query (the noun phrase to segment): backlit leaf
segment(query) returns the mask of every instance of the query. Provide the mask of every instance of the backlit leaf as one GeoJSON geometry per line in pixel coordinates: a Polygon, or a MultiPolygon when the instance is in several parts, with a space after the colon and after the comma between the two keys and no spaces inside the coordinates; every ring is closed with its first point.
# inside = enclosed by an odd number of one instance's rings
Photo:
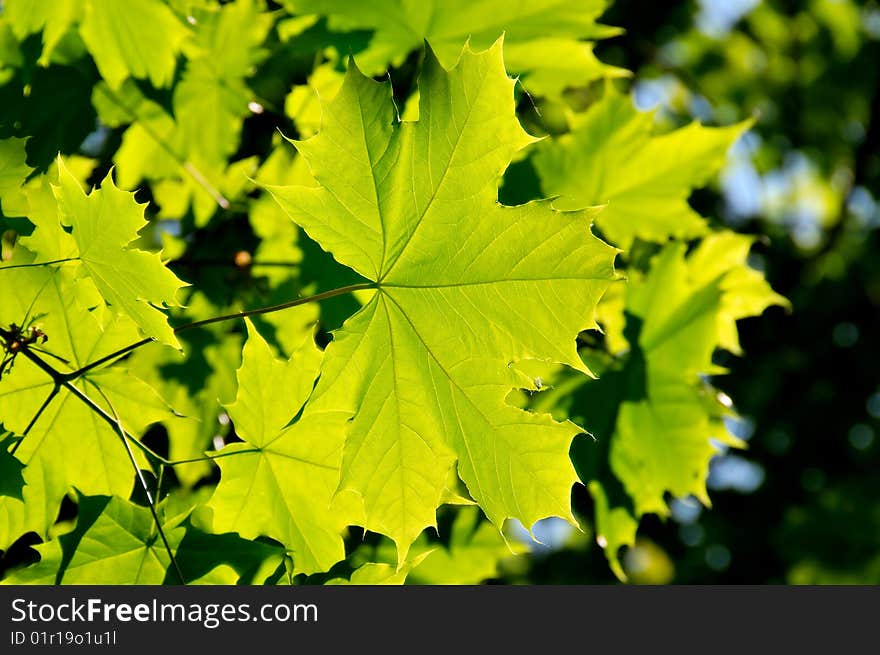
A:
{"type": "Polygon", "coordinates": [[[355,413],[342,464],[342,487],[360,493],[366,506],[366,527],[394,538],[402,563],[410,543],[431,524],[453,464],[475,500],[498,527],[511,516],[527,525],[552,514],[572,520],[569,496],[574,474],[567,454],[576,426],[513,408],[504,399],[514,387],[529,385],[508,364],[526,358],[553,360],[586,372],[573,343],[579,331],[592,327],[595,304],[613,277],[614,250],[590,235],[590,214],[555,212],[546,202],[506,208],[496,202],[498,177],[516,152],[534,140],[521,129],[513,111],[512,81],[504,74],[500,42],[480,55],[466,51],[455,68],[447,72],[429,51],[420,82],[420,121],[397,124],[388,85],[372,82],[351,65],[340,95],[325,108],[323,129],[313,139],[295,144],[322,187],[269,187],[293,220],[340,261],[377,284],[371,300],[334,335],[313,400],[314,408],[355,413]]]}

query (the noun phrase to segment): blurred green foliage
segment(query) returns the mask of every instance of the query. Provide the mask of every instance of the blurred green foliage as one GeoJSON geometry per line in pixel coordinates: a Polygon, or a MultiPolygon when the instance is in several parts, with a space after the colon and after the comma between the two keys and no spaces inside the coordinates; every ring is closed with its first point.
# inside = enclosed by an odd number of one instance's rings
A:
{"type": "MultiPolygon", "coordinates": [[[[716,192],[695,194],[690,201],[704,213],[745,233],[767,236],[751,257],[775,289],[792,301],[791,314],[778,309],[740,324],[744,359],[724,357],[717,362],[731,370],[716,383],[731,396],[744,419],[732,425],[733,433],[749,441],[744,454],[716,458],[709,480],[713,509],[707,513],[688,500],[674,504],[672,519],[642,525],[643,547],[632,550],[623,563],[640,572],[667,571],[667,579],[680,583],[880,583],[880,366],[880,208],[880,4],[870,0],[713,1],[666,3],[624,0],[615,4],[602,20],[626,28],[626,34],[603,43],[596,52],[603,61],[636,71],[635,97],[643,107],[658,105],[666,120],[675,125],[697,117],[706,122],[723,124],[753,116],[757,121],[734,151],[716,192]]],[[[533,569],[534,581],[595,580],[566,548],[533,569]]]]}

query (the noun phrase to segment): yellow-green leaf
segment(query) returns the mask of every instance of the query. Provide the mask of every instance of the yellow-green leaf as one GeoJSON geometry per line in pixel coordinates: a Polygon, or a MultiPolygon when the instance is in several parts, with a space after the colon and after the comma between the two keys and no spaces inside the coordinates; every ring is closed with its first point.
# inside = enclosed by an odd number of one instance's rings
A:
{"type": "Polygon", "coordinates": [[[652,134],[654,113],[637,111],[628,95],[621,94],[608,84],[605,96],[584,113],[571,116],[571,132],[542,145],[535,157],[535,164],[544,193],[558,197],[554,205],[565,210],[607,204],[597,219],[597,225],[613,244],[627,250],[635,238],[662,242],[669,237],[694,238],[707,233],[706,221],[688,205],[688,198],[694,189],[706,183],[721,167],[728,149],[749,125],[750,121],[722,128],[712,128],[693,123],[683,128],[658,136],[652,134]]]}
{"type": "Polygon", "coordinates": [[[129,77],[149,79],[156,88],[166,86],[173,78],[177,56],[188,33],[186,26],[178,19],[167,5],[159,0],[84,0],[85,4],[80,33],[102,76],[111,87],[117,88],[129,77]]]}
{"type": "Polygon", "coordinates": [[[87,195],[59,158],[60,175],[55,194],[58,202],[60,223],[46,228],[58,231],[64,225],[71,227],[71,235],[76,243],[78,260],[114,312],[126,314],[135,321],[145,334],[169,345],[179,347],[179,343],[167,321],[167,317],[157,307],[176,305],[177,291],[185,285],[163,263],[159,255],[131,247],[139,232],[146,224],[143,206],[136,203],[132,194],[118,189],[108,174],[100,188],[87,195]]]}
{"type": "Polygon", "coordinates": [[[351,65],[339,96],[325,108],[323,129],[313,139],[295,144],[321,187],[269,187],[291,218],[340,261],[375,283],[376,289],[364,307],[334,335],[313,400],[313,407],[356,414],[345,444],[341,487],[359,492],[366,506],[366,527],[390,536],[397,544],[401,563],[411,543],[424,528],[432,525],[453,464],[471,495],[499,528],[509,516],[529,525],[551,514],[573,521],[569,495],[575,477],[567,451],[577,426],[514,408],[505,401],[512,388],[532,384],[508,365],[528,357],[555,361],[586,372],[574,345],[578,332],[594,326],[595,305],[612,279],[615,251],[590,234],[590,214],[555,212],[546,201],[508,208],[497,204],[497,180],[516,152],[534,141],[520,126],[514,114],[513,81],[505,75],[499,42],[483,53],[464,52],[456,68],[446,71],[429,50],[420,80],[420,121],[398,123],[388,84],[372,82],[351,65]]]}
{"type": "Polygon", "coordinates": [[[222,473],[221,481],[208,505],[214,511],[213,526],[215,532],[237,532],[247,539],[263,535],[277,539],[293,553],[296,572],[312,573],[326,570],[345,556],[341,534],[349,517],[341,503],[334,504],[342,455],[343,427],[350,415],[339,411],[305,411],[295,422],[291,423],[309,396],[321,361],[321,354],[312,342],[307,343],[288,360],[277,359],[258,332],[248,323],[248,338],[244,349],[242,365],[238,372],[238,396],[227,408],[237,432],[244,442],[229,445],[215,454],[222,473]]]}

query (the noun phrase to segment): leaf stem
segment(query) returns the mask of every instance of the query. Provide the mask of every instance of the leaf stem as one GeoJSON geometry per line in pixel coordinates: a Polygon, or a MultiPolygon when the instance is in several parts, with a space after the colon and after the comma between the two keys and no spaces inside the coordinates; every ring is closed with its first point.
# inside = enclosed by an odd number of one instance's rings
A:
{"type": "Polygon", "coordinates": [[[130,435],[126,435],[129,441],[141,450],[145,456],[160,465],[173,467],[192,463],[207,462],[235,455],[259,452],[257,448],[241,450],[229,453],[207,454],[196,457],[179,460],[169,460],[163,457],[138,440],[130,435]]]}
{"type": "Polygon", "coordinates": [[[275,312],[313,302],[317,302],[337,296],[356,291],[376,288],[373,282],[346,286],[306,297],[271,306],[237,312],[201,320],[182,325],[174,329],[175,334],[190,329],[220,322],[275,312]]]}
{"type": "Polygon", "coordinates": [[[161,464],[158,468],[156,483],[156,496],[157,502],[161,502],[162,487],[164,476],[165,470],[165,466],[161,464]]]}
{"type": "MultiPolygon", "coordinates": [[[[231,320],[275,312],[313,302],[317,302],[355,291],[377,288],[375,284],[371,282],[351,285],[275,305],[218,316],[200,320],[178,326],[173,330],[175,334],[194,328],[231,320]]],[[[117,359],[153,341],[153,338],[145,338],[139,341],[124,347],[69,373],[59,374],[62,380],[70,380],[77,379],[90,370],[117,359]]]]}
{"type": "Polygon", "coordinates": [[[118,358],[142,346],[152,342],[154,338],[146,338],[123,348],[113,352],[72,372],[62,374],[62,377],[67,380],[77,379],[89,371],[100,366],[105,363],[118,358]]]}
{"type": "MultiPolygon", "coordinates": [[[[82,392],[71,385],[73,379],[72,374],[59,372],[26,346],[20,352],[42,370],[50,376],[55,383],[52,390],[20,436],[25,437],[62,386],[81,399],[82,392]]],[[[127,439],[140,449],[146,456],[159,464],[167,466],[174,466],[217,459],[239,453],[256,452],[258,449],[239,451],[232,453],[213,455],[204,455],[200,457],[181,460],[169,460],[156,453],[140,441],[125,433],[127,439]]],[[[87,404],[94,410],[99,412],[105,421],[114,420],[88,398],[87,404]]],[[[24,439],[16,442],[11,451],[13,455],[24,439]]],[[[97,384],[90,380],[89,382],[98,389],[103,394],[97,384]]],[[[6,331],[0,328],[0,336],[5,336],[6,331]]],[[[138,344],[148,343],[153,340],[148,339],[138,344]]]]}
{"type": "Polygon", "coordinates": [[[56,382],[46,398],[21,434],[22,438],[15,443],[10,451],[10,453],[14,455],[24,438],[33,427],[39,418],[51,402],[59,390],[59,386],[56,382]]]}
{"type": "MultiPolygon", "coordinates": [[[[19,351],[51,377],[55,384],[52,391],[25,430],[25,434],[30,429],[61,387],[66,389],[118,432],[129,459],[135,471],[136,476],[146,496],[151,513],[158,532],[181,584],[186,583],[163,529],[155,507],[153,496],[139,466],[129,443],[130,437],[125,430],[117,413],[110,400],[97,384],[90,380],[86,381],[94,386],[107,403],[114,415],[112,416],[80,389],[73,385],[71,381],[26,346],[19,351]]],[[[0,327],[0,336],[6,337],[7,332],[0,327]]]]}
{"type": "Polygon", "coordinates": [[[146,496],[148,505],[155,525],[177,576],[182,584],[186,584],[185,579],[179,567],[156,510],[154,499],[142,471],[139,466],[129,443],[129,438],[114,407],[104,392],[94,382],[89,381],[108,404],[113,413],[112,417],[86,394],[69,382],[69,380],[61,383],[64,387],[110,424],[118,433],[134,470],[140,485],[146,496]]]}
{"type": "Polygon", "coordinates": [[[200,457],[187,459],[170,461],[166,460],[163,463],[168,466],[175,466],[214,460],[241,454],[260,452],[260,449],[256,448],[251,449],[237,450],[233,452],[213,454],[206,454],[200,457]]]}
{"type": "Polygon", "coordinates": [[[79,261],[81,257],[72,257],[70,258],[66,258],[43,262],[23,264],[18,264],[6,266],[0,266],[0,271],[24,268],[47,266],[51,265],[64,263],[68,262],[79,261]]]}

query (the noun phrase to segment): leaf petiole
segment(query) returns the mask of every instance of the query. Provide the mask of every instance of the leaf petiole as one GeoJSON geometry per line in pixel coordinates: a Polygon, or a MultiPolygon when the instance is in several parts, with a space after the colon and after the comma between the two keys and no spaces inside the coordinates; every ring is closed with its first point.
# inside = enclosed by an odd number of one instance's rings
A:
{"type": "Polygon", "coordinates": [[[17,264],[6,266],[0,266],[0,271],[25,268],[40,267],[71,262],[80,261],[80,257],[71,257],[43,262],[39,262],[23,264],[17,264]]]}
{"type": "MultiPolygon", "coordinates": [[[[356,291],[377,288],[374,282],[351,285],[275,305],[218,316],[189,323],[176,327],[173,331],[177,334],[187,330],[216,323],[276,312],[312,302],[317,302],[356,291]]],[[[154,342],[154,338],[146,338],[122,348],[69,373],[62,374],[61,378],[67,380],[77,379],[87,372],[105,364],[113,361],[149,343],[154,342]]]]}

